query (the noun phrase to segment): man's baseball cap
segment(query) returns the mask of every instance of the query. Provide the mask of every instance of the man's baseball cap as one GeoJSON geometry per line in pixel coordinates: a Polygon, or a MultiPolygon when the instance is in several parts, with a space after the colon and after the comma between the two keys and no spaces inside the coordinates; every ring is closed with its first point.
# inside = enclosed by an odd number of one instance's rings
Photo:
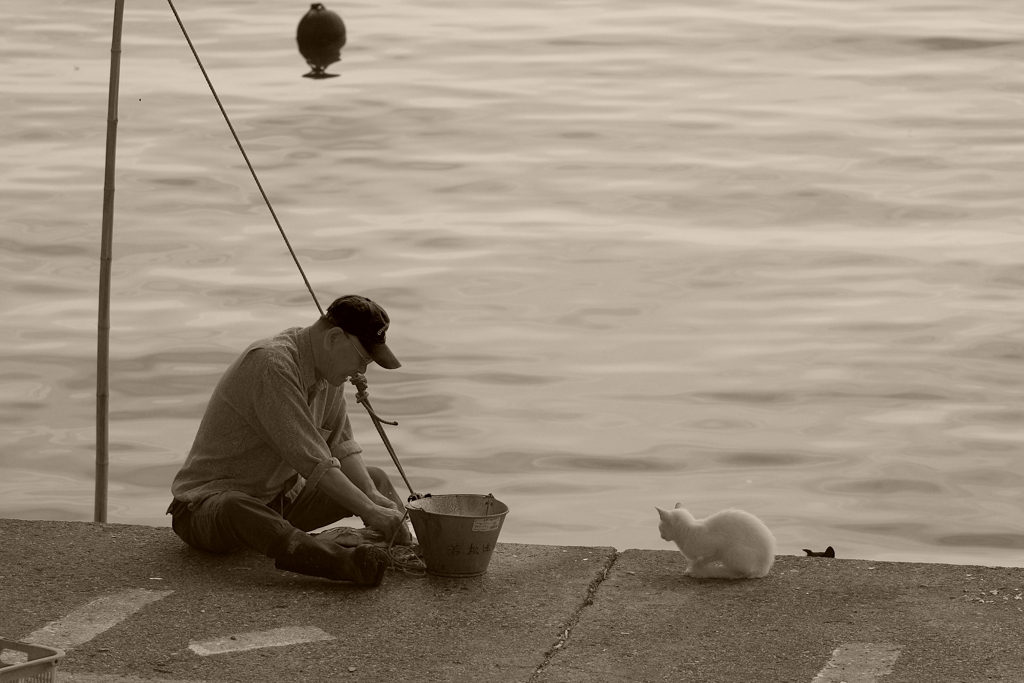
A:
{"type": "Polygon", "coordinates": [[[387,314],[382,307],[368,298],[358,295],[346,295],[336,299],[328,308],[325,317],[327,321],[358,338],[373,360],[384,369],[396,369],[402,365],[385,343],[386,332],[390,322],[387,314]]]}

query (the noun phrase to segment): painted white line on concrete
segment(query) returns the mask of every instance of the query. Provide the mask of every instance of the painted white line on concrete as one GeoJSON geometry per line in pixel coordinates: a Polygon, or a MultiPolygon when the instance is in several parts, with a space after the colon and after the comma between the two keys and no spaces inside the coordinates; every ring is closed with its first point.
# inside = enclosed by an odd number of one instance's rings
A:
{"type": "Polygon", "coordinates": [[[812,681],[812,683],[875,683],[879,677],[890,673],[903,647],[887,643],[845,643],[833,651],[832,656],[825,666],[812,681]]]}
{"type": "Polygon", "coordinates": [[[334,637],[315,627],[285,627],[266,631],[238,634],[201,642],[191,641],[188,647],[198,655],[204,656],[269,647],[276,647],[311,642],[333,640],[334,637]]]}
{"type": "Polygon", "coordinates": [[[170,595],[174,591],[164,590],[132,589],[124,592],[102,597],[92,601],[73,611],[62,619],[52,622],[25,637],[26,642],[67,650],[84,643],[109,629],[149,604],[170,595]]]}
{"type": "Polygon", "coordinates": [[[166,679],[144,678],[136,676],[127,676],[114,674],[81,673],[69,672],[60,667],[58,671],[58,683],[213,683],[208,680],[182,680],[166,679]]]}

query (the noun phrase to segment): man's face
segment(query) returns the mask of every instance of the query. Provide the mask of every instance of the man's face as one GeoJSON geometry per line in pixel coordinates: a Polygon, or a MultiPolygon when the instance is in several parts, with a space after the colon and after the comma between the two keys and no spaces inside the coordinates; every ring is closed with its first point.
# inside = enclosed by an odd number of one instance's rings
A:
{"type": "Polygon", "coordinates": [[[365,373],[367,366],[373,362],[358,338],[348,334],[340,328],[331,328],[328,332],[325,339],[327,352],[324,373],[325,379],[334,386],[341,386],[350,377],[355,374],[365,373]]]}

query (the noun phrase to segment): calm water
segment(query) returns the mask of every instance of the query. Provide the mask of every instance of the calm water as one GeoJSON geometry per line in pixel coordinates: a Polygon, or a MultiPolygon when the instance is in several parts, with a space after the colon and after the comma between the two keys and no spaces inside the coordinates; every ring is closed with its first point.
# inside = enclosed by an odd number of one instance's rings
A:
{"type": "MultiPolygon", "coordinates": [[[[494,494],[512,507],[501,541],[662,548],[653,507],[684,501],[698,516],[732,505],[757,513],[774,531],[784,554],[833,544],[841,557],[1024,565],[1024,69],[1024,5],[1017,0],[821,0],[431,1],[326,3],[348,23],[349,41],[333,80],[311,81],[294,44],[294,30],[307,2],[178,0],[177,6],[321,300],[360,291],[384,303],[394,320],[389,338],[405,367],[369,372],[374,407],[401,424],[388,432],[417,490],[494,494]]],[[[132,0],[126,12],[122,69],[112,314],[111,521],[164,525],[169,482],[187,452],[210,391],[224,368],[252,340],[314,319],[316,312],[166,3],[132,0]]],[[[90,520],[94,450],[96,298],[112,0],[61,0],[44,3],[0,2],[0,273],[0,517],[90,520]]],[[[353,416],[369,459],[394,470],[364,413],[353,416]]]]}

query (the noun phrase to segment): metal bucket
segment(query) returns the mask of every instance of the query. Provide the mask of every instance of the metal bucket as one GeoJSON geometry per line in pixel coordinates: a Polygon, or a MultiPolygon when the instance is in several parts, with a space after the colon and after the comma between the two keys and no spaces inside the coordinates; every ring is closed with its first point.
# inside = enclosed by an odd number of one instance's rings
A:
{"type": "Polygon", "coordinates": [[[477,576],[485,573],[498,538],[508,506],[497,500],[492,495],[464,494],[434,495],[409,502],[407,509],[419,542],[421,555],[429,573],[442,576],[461,577],[477,576]]]}

